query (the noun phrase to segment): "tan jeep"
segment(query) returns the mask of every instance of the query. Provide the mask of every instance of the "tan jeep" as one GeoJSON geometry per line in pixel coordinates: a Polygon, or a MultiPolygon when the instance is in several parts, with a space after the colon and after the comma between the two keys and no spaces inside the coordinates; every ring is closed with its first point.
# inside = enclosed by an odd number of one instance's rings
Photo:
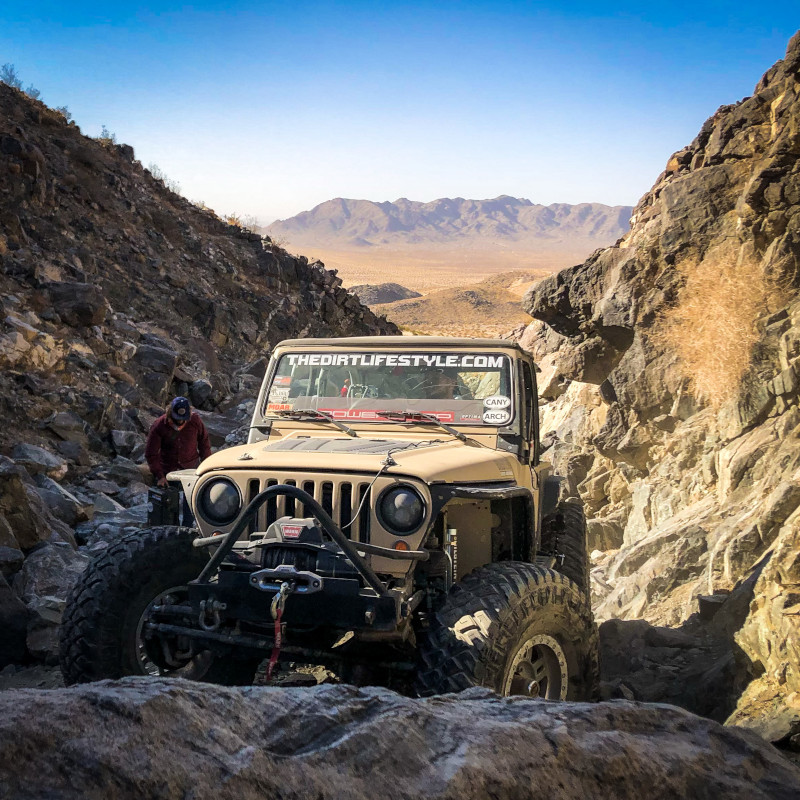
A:
{"type": "Polygon", "coordinates": [[[256,406],[248,443],[215,453],[195,471],[178,473],[196,519],[196,527],[160,526],[124,538],[93,562],[69,598],[62,628],[61,665],[67,683],[138,674],[182,675],[225,684],[250,683],[265,656],[269,676],[279,661],[323,665],[347,682],[380,682],[428,695],[484,685],[501,693],[583,700],[594,696],[597,680],[597,639],[589,602],[584,518],[580,504],[558,501],[559,482],[540,455],[535,367],[530,357],[509,341],[423,337],[367,337],[363,338],[285,341],[275,348],[256,406]]]}

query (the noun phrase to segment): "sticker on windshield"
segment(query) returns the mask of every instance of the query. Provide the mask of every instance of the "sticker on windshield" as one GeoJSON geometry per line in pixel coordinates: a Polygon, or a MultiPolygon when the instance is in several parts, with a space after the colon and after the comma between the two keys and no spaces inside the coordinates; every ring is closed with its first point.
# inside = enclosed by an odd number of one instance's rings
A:
{"type": "Polygon", "coordinates": [[[268,399],[269,403],[282,403],[287,401],[289,397],[290,387],[273,387],[270,391],[268,399]]]}
{"type": "Polygon", "coordinates": [[[493,395],[485,398],[483,401],[484,407],[488,410],[496,410],[509,408],[511,404],[511,400],[509,397],[501,395],[493,395]]]}
{"type": "Polygon", "coordinates": [[[504,356],[481,355],[429,354],[359,353],[333,353],[329,354],[288,354],[286,358],[291,366],[325,366],[376,367],[384,365],[388,367],[411,367],[490,369],[498,369],[504,367],[504,356]]]}
{"type": "Polygon", "coordinates": [[[509,411],[505,409],[488,409],[483,412],[482,419],[484,423],[496,425],[501,425],[506,423],[511,420],[511,415],[509,411]]]}

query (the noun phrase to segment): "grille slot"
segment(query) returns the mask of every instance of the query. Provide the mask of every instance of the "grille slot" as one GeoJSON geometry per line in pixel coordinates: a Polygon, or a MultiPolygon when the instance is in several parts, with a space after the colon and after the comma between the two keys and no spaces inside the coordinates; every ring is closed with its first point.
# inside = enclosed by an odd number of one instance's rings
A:
{"type": "MultiPolygon", "coordinates": [[[[318,499],[315,493],[315,483],[312,481],[304,481],[301,488],[312,497],[318,499]]],[[[300,507],[298,516],[305,517],[310,515],[310,510],[306,509],[304,505],[300,504],[300,507]]]]}
{"type": "Polygon", "coordinates": [[[353,518],[352,497],[352,484],[347,482],[340,485],[339,502],[338,506],[340,527],[348,538],[352,538],[352,526],[348,527],[353,518]]]}
{"type": "Polygon", "coordinates": [[[329,481],[324,481],[321,486],[321,497],[319,501],[324,510],[331,516],[333,517],[333,483],[329,481]]]}
{"type": "MultiPolygon", "coordinates": [[[[265,531],[277,518],[277,514],[278,502],[277,498],[273,497],[266,502],[266,522],[265,531]]],[[[278,484],[278,479],[270,479],[265,482],[265,488],[271,487],[278,484]]]]}
{"type": "Polygon", "coordinates": [[[370,525],[371,503],[369,484],[364,483],[359,486],[358,496],[360,505],[363,500],[363,505],[359,514],[358,525],[358,541],[365,543],[369,543],[370,539],[370,525]]]}
{"type": "MultiPolygon", "coordinates": [[[[256,513],[248,524],[247,533],[251,534],[257,531],[264,530],[263,526],[260,525],[263,515],[263,505],[256,513]]],[[[248,505],[259,493],[260,482],[256,479],[252,479],[248,481],[246,499],[245,504],[248,505]]]]}
{"type": "MultiPolygon", "coordinates": [[[[295,509],[295,502],[294,498],[288,497],[282,497],[282,503],[283,507],[281,516],[287,516],[294,517],[296,516],[295,509]]],[[[282,482],[290,486],[296,486],[296,481],[293,479],[288,479],[282,482]]]]}

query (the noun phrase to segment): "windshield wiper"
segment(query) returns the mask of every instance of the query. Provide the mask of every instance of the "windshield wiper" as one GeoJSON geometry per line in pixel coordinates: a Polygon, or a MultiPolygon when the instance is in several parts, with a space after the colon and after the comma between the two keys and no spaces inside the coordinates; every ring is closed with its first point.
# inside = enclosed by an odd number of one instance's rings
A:
{"type": "Polygon", "coordinates": [[[463,442],[467,441],[466,435],[449,425],[439,420],[435,415],[411,410],[399,411],[394,411],[386,410],[384,411],[375,411],[376,415],[387,418],[397,418],[403,421],[407,420],[411,420],[419,422],[427,422],[435,424],[458,439],[463,442]]]}
{"type": "Polygon", "coordinates": [[[274,411],[271,413],[290,418],[297,418],[308,415],[318,418],[327,420],[341,430],[353,437],[357,437],[356,431],[335,419],[331,415],[326,412],[320,411],[316,409],[285,409],[287,410],[274,411]]]}

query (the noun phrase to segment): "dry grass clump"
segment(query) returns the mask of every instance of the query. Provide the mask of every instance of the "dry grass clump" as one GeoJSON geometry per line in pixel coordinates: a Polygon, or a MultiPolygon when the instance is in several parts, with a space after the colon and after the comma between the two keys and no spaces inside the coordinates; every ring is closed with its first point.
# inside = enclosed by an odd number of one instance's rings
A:
{"type": "Polygon", "coordinates": [[[690,381],[690,392],[716,409],[735,396],[750,365],[753,349],[759,338],[756,321],[766,310],[770,292],[768,282],[760,268],[747,259],[740,258],[736,250],[723,249],[709,253],[701,262],[685,262],[677,267],[685,281],[676,305],[665,312],[656,330],[655,339],[679,355],[690,381]]]}

